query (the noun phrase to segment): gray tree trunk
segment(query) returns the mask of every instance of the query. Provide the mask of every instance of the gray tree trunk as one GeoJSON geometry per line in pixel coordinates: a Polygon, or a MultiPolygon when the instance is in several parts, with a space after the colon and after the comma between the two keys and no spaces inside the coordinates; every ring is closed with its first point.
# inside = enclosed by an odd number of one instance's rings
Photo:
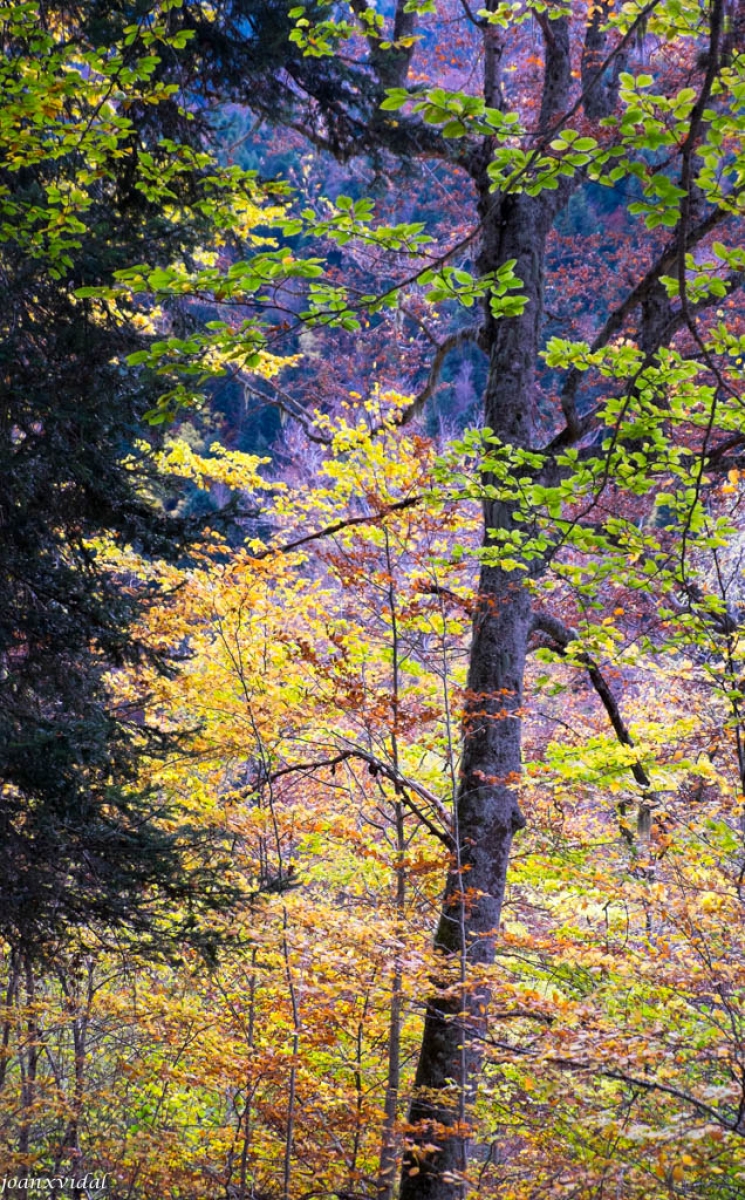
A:
{"type": "MultiPolygon", "coordinates": [[[[505,570],[485,562],[481,569],[473,630],[463,730],[463,757],[456,807],[457,853],[449,871],[435,943],[443,966],[438,991],[428,1001],[409,1122],[415,1129],[403,1163],[400,1200],[452,1200],[463,1193],[469,1141],[468,1110],[482,1059],[481,1045],[489,999],[485,986],[468,986],[469,968],[493,963],[513,836],[525,823],[518,804],[517,787],[521,769],[521,707],[531,608],[524,570],[505,570]]],[[[484,343],[490,357],[484,401],[484,422],[505,444],[525,447],[532,443],[535,371],[540,344],[547,236],[561,199],[555,192],[532,197],[523,193],[497,197],[489,189],[487,144],[473,166],[483,233],[478,270],[487,274],[513,258],[528,302],[521,316],[495,321],[487,311],[484,343]]],[[[543,128],[565,102],[569,85],[569,35],[565,19],[547,23],[545,80],[540,123],[543,128]]],[[[495,534],[517,528],[511,503],[489,499],[484,502],[485,547],[495,544],[495,534]]]]}
{"type": "MultiPolygon", "coordinates": [[[[440,993],[429,1000],[409,1122],[418,1127],[414,1147],[404,1161],[400,1200],[449,1200],[460,1192],[467,1151],[467,1107],[480,1059],[479,1039],[488,1002],[486,989],[463,986],[463,967],[493,963],[513,836],[524,824],[516,792],[521,766],[521,704],[531,607],[523,572],[486,564],[481,569],[468,676],[461,779],[457,799],[458,855],[449,872],[435,944],[444,964],[440,993]],[[441,1147],[437,1152],[421,1150],[426,1145],[441,1147]]],[[[539,345],[542,278],[550,217],[544,199],[521,195],[502,199],[490,239],[485,236],[482,269],[491,270],[513,257],[529,301],[522,316],[493,324],[484,421],[504,443],[525,446],[531,442],[534,370],[539,345]]],[[[494,531],[514,529],[514,511],[508,502],[487,500],[484,505],[485,545],[490,545],[494,531]]]]}

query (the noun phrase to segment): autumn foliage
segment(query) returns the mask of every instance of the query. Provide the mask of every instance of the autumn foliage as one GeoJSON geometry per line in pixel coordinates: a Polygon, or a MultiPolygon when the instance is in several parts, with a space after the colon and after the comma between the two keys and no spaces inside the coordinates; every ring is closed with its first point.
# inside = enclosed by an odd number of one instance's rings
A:
{"type": "MultiPolygon", "coordinates": [[[[161,845],[179,848],[167,906],[158,876],[139,875],[122,920],[94,904],[46,927],[43,944],[9,926],[0,976],[0,1141],[5,1178],[105,1172],[115,1200],[312,1200],[466,1200],[732,1200],[745,1194],[745,778],[742,463],[742,14],[723,0],[614,5],[398,3],[392,15],[368,7],[166,3],[83,19],[64,5],[45,7],[38,41],[29,4],[0,10],[7,46],[4,146],[22,131],[2,183],[4,257],[17,273],[26,254],[75,328],[106,337],[105,372],[136,398],[136,419],[89,436],[113,455],[129,491],[110,516],[70,506],[71,481],[50,468],[49,571],[55,580],[67,537],[94,602],[120,605],[78,648],[95,676],[96,720],[126,723],[127,772],[112,752],[96,775],[82,748],[74,767],[105,822],[120,812],[108,795],[148,797],[161,845]],[[128,169],[141,214],[96,271],[78,265],[107,195],[122,200],[128,169]],[[226,160],[243,147],[290,158],[296,191],[226,160]],[[214,97],[242,131],[228,154],[205,113],[214,97]],[[126,507],[181,532],[177,547],[144,535],[126,507]],[[235,413],[281,413],[257,447],[235,413]],[[267,67],[255,60],[249,16],[267,36],[267,67]],[[110,648],[116,613],[126,614],[127,654],[110,648]],[[254,93],[235,71],[244,44],[254,93]]],[[[53,409],[40,416],[8,373],[7,478],[16,482],[31,445],[44,462],[53,409]]],[[[57,778],[64,830],[75,828],[80,861],[62,864],[66,893],[104,888],[85,820],[57,778]]],[[[75,624],[79,595],[48,597],[7,558],[14,602],[75,624]]],[[[1,784],[24,855],[39,848],[27,817],[40,796],[8,774],[1,784]]],[[[1,657],[3,694],[16,696],[33,646],[16,627],[1,657]]],[[[39,686],[24,710],[53,731],[63,724],[62,694],[39,686]]],[[[83,335],[63,366],[74,398],[88,350],[83,335]]],[[[62,676],[72,650],[38,640],[62,676]]],[[[39,297],[28,287],[21,297],[31,330],[39,297]]],[[[26,514],[21,488],[0,525],[26,514]]],[[[137,841],[137,808],[116,835],[137,841]]],[[[18,351],[29,368],[34,330],[18,351]]]]}

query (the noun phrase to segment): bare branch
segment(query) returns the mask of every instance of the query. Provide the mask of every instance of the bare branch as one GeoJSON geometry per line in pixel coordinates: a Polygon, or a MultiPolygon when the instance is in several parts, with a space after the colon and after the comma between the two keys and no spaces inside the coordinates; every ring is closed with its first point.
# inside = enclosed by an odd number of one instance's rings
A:
{"type": "Polygon", "coordinates": [[[428,340],[433,346],[438,347],[439,343],[436,336],[425,321],[407,305],[399,301],[399,310],[422,331],[428,340]]]}
{"type": "Polygon", "coordinates": [[[478,342],[481,327],[469,327],[455,332],[447,337],[438,345],[432,361],[427,381],[422,389],[407,408],[403,410],[399,420],[400,425],[407,424],[420,414],[427,402],[433,394],[439,381],[440,374],[445,361],[450,352],[468,343],[478,342]]]}
{"type": "Polygon", "coordinates": [[[270,547],[256,553],[253,557],[258,560],[277,554],[284,554],[314,541],[328,537],[347,528],[367,524],[373,524],[383,520],[392,513],[404,510],[416,506],[422,502],[423,496],[418,494],[403,499],[386,506],[376,513],[342,519],[318,530],[278,546],[270,547]]]}
{"type": "Polygon", "coordinates": [[[583,91],[583,108],[589,120],[598,120],[610,116],[617,102],[619,75],[627,60],[626,45],[615,50],[611,64],[606,67],[601,59],[608,43],[607,23],[612,7],[610,3],[597,2],[589,7],[590,19],[587,25],[581,61],[581,80],[583,91]]]}
{"type": "MultiPolygon", "coordinates": [[[[573,660],[586,668],[591,682],[608,716],[613,729],[620,744],[633,749],[634,743],[622,716],[617,699],[597,664],[588,653],[582,652],[572,656],[573,660]]],[[[558,619],[546,613],[534,612],[532,626],[533,631],[546,633],[554,643],[558,653],[564,656],[570,643],[578,640],[577,631],[566,626],[558,619]]],[[[635,761],[630,768],[636,782],[648,796],[651,790],[651,780],[639,761],[635,761]]]]}
{"type": "Polygon", "coordinates": [[[269,396],[262,390],[257,387],[252,376],[250,382],[244,381],[244,396],[247,402],[251,395],[255,396],[267,405],[277,408],[299,424],[308,438],[315,443],[330,446],[333,440],[332,436],[318,429],[308,415],[302,405],[287,392],[272,380],[265,380],[266,385],[271,388],[273,395],[269,396]]]}
{"type": "Polygon", "coordinates": [[[229,798],[244,798],[257,792],[264,783],[273,783],[282,778],[299,773],[306,774],[322,769],[333,769],[351,759],[356,759],[366,763],[373,774],[380,774],[391,782],[402,801],[437,839],[452,849],[453,839],[450,831],[451,819],[442,801],[425,787],[403,775],[400,771],[376,756],[355,746],[326,758],[292,764],[263,774],[258,783],[229,793],[229,798]],[[413,793],[430,805],[442,823],[443,829],[436,825],[411,798],[409,793],[413,793]]]}
{"type": "Polygon", "coordinates": [[[745,433],[735,433],[727,437],[709,452],[707,467],[717,471],[729,470],[740,457],[739,454],[732,459],[730,455],[745,445],[745,433]]]}
{"type": "MultiPolygon", "coordinates": [[[[608,317],[589,348],[593,353],[605,346],[622,329],[627,318],[636,307],[645,303],[651,296],[659,284],[660,277],[674,269],[678,260],[678,239],[672,241],[623,301],[608,317]]],[[[561,404],[566,422],[566,429],[559,437],[556,447],[578,439],[586,433],[591,422],[579,418],[576,407],[576,396],[582,373],[573,367],[567,374],[561,393],[561,404]]],[[[701,223],[687,233],[685,240],[686,251],[692,248],[717,228],[731,214],[718,208],[706,217],[701,223]]],[[[652,350],[652,354],[668,341],[686,321],[684,313],[676,313],[672,320],[666,325],[657,345],[652,350]]],[[[733,273],[726,279],[733,289],[742,286],[744,276],[733,273]]],[[[713,303],[721,303],[721,296],[704,302],[697,307],[697,312],[713,303]]]]}

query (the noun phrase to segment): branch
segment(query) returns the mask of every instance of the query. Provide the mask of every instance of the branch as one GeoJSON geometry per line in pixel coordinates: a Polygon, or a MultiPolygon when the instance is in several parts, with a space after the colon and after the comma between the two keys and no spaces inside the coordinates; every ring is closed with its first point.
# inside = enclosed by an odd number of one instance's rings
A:
{"type": "Polygon", "coordinates": [[[375,23],[376,9],[365,0],[351,0],[351,7],[358,19],[369,50],[370,60],[381,88],[386,89],[405,86],[415,43],[405,46],[398,44],[404,38],[411,38],[416,33],[417,15],[415,8],[408,9],[405,0],[397,0],[395,10],[391,42],[385,50],[381,47],[383,39],[375,23]]]}
{"type": "Polygon", "coordinates": [[[383,520],[393,512],[402,511],[420,504],[423,499],[423,495],[415,495],[390,504],[380,512],[366,515],[341,519],[321,529],[278,546],[267,548],[253,555],[254,559],[259,560],[277,554],[288,553],[297,548],[308,543],[328,537],[344,529],[365,524],[371,524],[383,520]]]}
{"type": "MultiPolygon", "coordinates": [[[[619,743],[631,749],[635,748],[634,743],[622,717],[618,703],[610,687],[597,664],[585,651],[573,656],[573,660],[585,667],[591,682],[608,716],[619,743]]],[[[545,633],[554,642],[559,653],[564,655],[569,644],[578,640],[577,631],[567,627],[558,619],[546,613],[534,612],[530,631],[545,633]]],[[[640,762],[636,761],[631,766],[631,771],[635,780],[648,796],[651,791],[651,781],[640,762]]]]}
{"type": "Polygon", "coordinates": [[[430,329],[426,322],[406,304],[399,301],[399,305],[400,311],[414,323],[424,334],[430,343],[436,348],[439,346],[436,335],[430,329]]]}
{"type": "Polygon", "coordinates": [[[714,1108],[686,1092],[667,1084],[635,1076],[617,1068],[596,1067],[588,1060],[584,1061],[546,1054],[529,1048],[503,1042],[487,1035],[481,1034],[477,1031],[469,1031],[471,1036],[501,1050],[528,1058],[540,1057],[540,1061],[566,1070],[587,1072],[593,1075],[629,1085],[649,1093],[658,1092],[672,1097],[691,1107],[696,1113],[735,1133],[745,1136],[745,1128],[740,1120],[730,1121],[714,1108]]]}
{"type": "Polygon", "coordinates": [[[542,133],[546,131],[555,114],[563,112],[568,98],[571,84],[570,63],[570,39],[568,19],[564,16],[551,21],[546,12],[536,12],[536,18],[543,35],[545,60],[541,104],[538,128],[542,133]]]}
{"type": "Polygon", "coordinates": [[[450,352],[469,342],[478,342],[481,327],[469,327],[449,335],[438,345],[430,367],[429,375],[424,386],[407,408],[403,410],[398,423],[405,426],[420,413],[436,389],[444,362],[450,352]]]}
{"type": "MultiPolygon", "coordinates": [[[[355,92],[342,88],[340,81],[336,80],[335,99],[329,100],[328,85],[314,87],[311,80],[289,64],[286,68],[291,85],[283,88],[288,109],[298,111],[298,101],[304,97],[308,103],[303,113],[284,122],[317,148],[330,154],[340,162],[367,155],[377,158],[382,149],[405,159],[417,157],[454,162],[461,156],[460,143],[456,140],[443,138],[438,130],[419,120],[379,111],[380,94],[370,99],[369,74],[366,80],[360,79],[355,92]],[[367,104],[361,108],[360,97],[367,104]],[[361,109],[361,115],[356,115],[356,110],[361,109]]],[[[251,108],[263,112],[269,122],[277,123],[277,101],[259,106],[261,99],[252,94],[244,99],[251,108]]]]}
{"type": "Polygon", "coordinates": [[[707,593],[694,581],[685,580],[678,584],[681,591],[685,594],[687,603],[679,603],[674,595],[667,597],[670,604],[679,612],[691,613],[707,624],[720,636],[727,636],[736,633],[740,624],[736,615],[728,605],[724,611],[716,612],[706,607],[707,593]],[[696,612],[696,606],[703,610],[696,612]]]}
{"type": "Polygon", "coordinates": [[[368,752],[354,747],[327,758],[293,764],[263,775],[257,784],[228,794],[230,798],[245,798],[259,790],[262,785],[293,774],[327,768],[333,772],[337,766],[351,759],[357,759],[367,763],[371,773],[385,776],[393,785],[403,802],[437,839],[452,850],[454,842],[450,829],[450,816],[439,798],[422,785],[404,776],[392,766],[368,752]],[[444,825],[444,829],[440,829],[411,799],[409,792],[413,792],[431,806],[444,825]]]}
{"type": "Polygon", "coordinates": [[[672,1086],[636,1077],[619,1070],[601,1070],[603,1077],[628,1084],[648,1092],[660,1092],[678,1099],[689,1106],[700,1115],[708,1118],[740,1135],[745,1134],[745,1129],[741,1128],[739,1122],[733,1123],[727,1122],[715,1109],[684,1092],[672,1086]]]}
{"type": "MultiPolygon", "coordinates": [[[[678,260],[678,246],[676,238],[665,249],[657,261],[645,274],[623,301],[609,316],[591,344],[590,350],[593,354],[604,346],[622,329],[626,319],[634,309],[649,298],[658,284],[660,276],[674,269],[678,260]]],[[[548,449],[557,449],[584,436],[594,419],[594,412],[587,418],[579,419],[576,407],[576,396],[582,372],[573,367],[568,373],[561,392],[561,404],[567,428],[553,440],[548,449]]],[[[686,235],[684,249],[689,250],[700,242],[731,214],[718,208],[686,235]]],[[[672,337],[686,322],[686,315],[679,311],[665,327],[656,346],[647,357],[651,360],[655,352],[672,337]]],[[[742,274],[732,273],[726,278],[733,290],[741,286],[745,280],[742,274]]],[[[721,297],[710,297],[695,308],[699,312],[715,303],[721,303],[721,297]]]]}
{"type": "Polygon", "coordinates": [[[612,68],[617,57],[623,54],[636,36],[639,29],[643,27],[652,11],[660,4],[662,0],[652,0],[639,12],[616,47],[611,50],[603,62],[599,65],[596,73],[585,85],[583,80],[582,90],[575,103],[550,127],[537,150],[542,153],[548,143],[572,116],[576,114],[580,108],[585,106],[588,97],[592,91],[601,81],[608,70],[612,68]]]}
{"type": "Polygon", "coordinates": [[[331,436],[318,430],[302,406],[291,395],[272,380],[265,381],[275,394],[270,397],[256,387],[252,378],[251,382],[243,382],[244,396],[247,402],[250,395],[254,395],[266,404],[277,408],[291,418],[299,423],[309,440],[319,444],[330,446],[334,440],[331,436]]]}
{"type": "Polygon", "coordinates": [[[473,599],[461,596],[449,589],[435,584],[423,585],[418,589],[422,594],[436,596],[459,607],[470,616],[473,616],[475,605],[473,599]]]}
{"type": "Polygon", "coordinates": [[[613,5],[606,2],[600,2],[590,6],[590,19],[587,25],[581,60],[581,80],[583,91],[583,105],[586,116],[593,121],[610,116],[616,105],[618,94],[619,75],[627,60],[626,47],[616,48],[611,65],[606,69],[602,61],[602,56],[608,41],[607,23],[613,5]]]}
{"type": "MultiPolygon", "coordinates": [[[[485,102],[488,106],[503,110],[504,106],[504,96],[502,88],[501,65],[506,45],[505,32],[496,25],[487,24],[483,33],[483,51],[484,57],[483,80],[483,95],[485,102]]],[[[487,0],[486,9],[491,13],[498,7],[497,0],[487,0]]]]}
{"type": "Polygon", "coordinates": [[[711,5],[709,48],[709,57],[703,84],[690,115],[688,132],[681,150],[681,169],[680,186],[684,193],[681,202],[677,241],[678,245],[677,270],[681,305],[691,332],[695,334],[689,314],[686,285],[686,265],[685,242],[691,215],[693,195],[693,159],[695,144],[702,126],[704,112],[720,67],[719,51],[724,22],[724,9],[723,0],[712,0],[711,5]]]}
{"type": "Polygon", "coordinates": [[[488,26],[488,22],[484,18],[476,17],[467,0],[460,0],[460,3],[467,20],[475,27],[484,29],[488,26]]]}
{"type": "MultiPolygon", "coordinates": [[[[736,450],[745,445],[745,433],[735,433],[726,438],[711,450],[708,457],[707,468],[718,471],[729,470],[735,461],[728,457],[731,451],[736,450]]],[[[735,456],[738,462],[740,456],[735,456]]]]}

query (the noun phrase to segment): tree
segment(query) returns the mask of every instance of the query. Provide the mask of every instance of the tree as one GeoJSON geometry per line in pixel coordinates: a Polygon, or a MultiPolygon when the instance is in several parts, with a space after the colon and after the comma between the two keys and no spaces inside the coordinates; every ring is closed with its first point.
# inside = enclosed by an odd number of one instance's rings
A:
{"type": "MultiPolygon", "coordinates": [[[[740,283],[741,136],[737,108],[743,62],[737,52],[738,16],[717,0],[709,6],[661,2],[577,13],[565,5],[455,10],[471,54],[484,68],[480,92],[430,86],[443,41],[409,5],[400,4],[389,28],[365,5],[355,4],[347,19],[296,13],[296,28],[289,77],[271,76],[287,118],[315,143],[340,155],[371,154],[382,172],[394,157],[443,162],[459,172],[474,219],[464,235],[444,233],[434,249],[418,221],[377,226],[369,202],[340,197],[329,218],[288,217],[283,235],[320,234],[340,247],[362,241],[388,255],[386,290],[369,287],[360,299],[337,278],[322,280],[322,264],[282,247],[227,270],[178,268],[120,273],[118,287],[169,298],[195,292],[243,315],[268,289],[277,310],[299,325],[356,330],[361,314],[376,320],[389,299],[422,316],[412,304],[483,306],[480,325],[438,338],[430,376],[399,419],[413,419],[431,395],[446,355],[475,340],[488,357],[483,429],[455,450],[455,492],[483,503],[485,529],[463,722],[463,750],[453,824],[454,845],[436,941],[438,968],[427,1007],[402,1183],[403,1199],[459,1195],[467,1185],[476,1086],[489,1040],[488,1013],[512,838],[524,821],[517,802],[528,651],[537,646],[560,669],[588,679],[609,722],[635,790],[620,805],[619,835],[629,851],[623,865],[637,899],[650,882],[654,780],[643,744],[635,741],[606,666],[623,661],[612,647],[624,634],[651,653],[709,650],[727,669],[714,673],[735,736],[740,739],[737,622],[705,562],[737,534],[731,516],[706,503],[721,470],[738,472],[741,331],[728,297],[740,283]],[[638,230],[628,251],[613,261],[590,311],[569,324],[571,337],[548,337],[547,294],[563,297],[588,285],[582,253],[563,257],[552,230],[563,213],[590,246],[586,210],[572,197],[591,197],[590,184],[631,193],[621,231],[638,230]],[[305,308],[294,286],[306,279],[313,299],[305,308]],[[638,616],[626,618],[626,599],[640,596],[638,616]],[[575,338],[582,321],[592,326],[589,343],[575,338]]],[[[259,366],[268,333],[236,323],[193,339],[165,338],[147,360],[182,379],[206,350],[245,370],[259,366]]],[[[671,1086],[646,1068],[635,1074],[556,1052],[556,1070],[592,1069],[615,1086],[671,1098],[671,1086]]],[[[677,1088],[682,1105],[715,1116],[733,1137],[741,1134],[741,1112],[731,1083],[723,1109],[677,1088]]],[[[325,432],[291,396],[282,400],[316,438],[325,432]]],[[[723,875],[735,901],[738,888],[722,854],[723,875]]],[[[318,528],[295,538],[295,547],[324,535],[318,528]]],[[[162,408],[185,395],[176,381],[162,408]]],[[[353,519],[386,521],[385,508],[353,519]]],[[[260,112],[274,116],[260,91],[254,100],[260,112]]]]}
{"type": "Polygon", "coordinates": [[[184,855],[197,849],[194,837],[157,798],[137,790],[140,757],[165,752],[169,744],[142,714],[144,698],[120,705],[111,686],[111,673],[150,655],[135,626],[155,597],[146,583],[130,582],[105,564],[106,539],[134,545],[150,557],[179,556],[198,530],[167,516],[154,495],[156,474],[143,420],[157,393],[150,381],[126,367],[126,358],[153,337],[152,315],[135,311],[122,295],[117,306],[83,298],[80,289],[108,281],[117,268],[137,260],[157,265],[190,253],[215,225],[210,212],[218,195],[227,209],[256,195],[239,171],[224,177],[210,164],[175,97],[178,85],[154,77],[163,47],[181,44],[167,34],[169,4],[109,10],[109,26],[102,31],[97,11],[81,14],[17,4],[2,10],[2,273],[0,528],[4,597],[0,622],[0,775],[2,790],[3,935],[20,954],[44,952],[82,927],[129,927],[146,940],[198,931],[198,911],[232,898],[213,872],[220,849],[205,849],[202,867],[184,871],[184,855]],[[176,904],[180,921],[167,911],[176,904]]]}
{"type": "MultiPolygon", "coordinates": [[[[445,468],[426,439],[395,424],[405,397],[380,397],[333,430],[333,443],[313,483],[261,482],[253,457],[229,452],[200,457],[187,442],[170,446],[166,468],[201,485],[248,488],[275,534],[234,551],[204,549],[186,571],[157,566],[177,595],[148,613],[148,637],[155,649],[190,642],[192,652],[177,679],[152,675],[153,706],[166,728],[191,726],[190,754],[142,764],[146,780],[196,821],[221,824],[232,846],[228,873],[244,894],[222,920],[234,937],[211,972],[189,948],[179,964],[152,963],[118,949],[56,957],[53,972],[7,961],[0,1021],[4,1060],[2,1142],[8,1172],[55,1170],[61,1160],[109,1171],[113,1195],[183,1192],[187,1197],[348,1191],[385,1195],[404,1130],[391,1120],[410,1093],[424,998],[446,969],[428,947],[444,868],[452,851],[452,794],[457,790],[458,734],[451,715],[462,706],[480,521],[472,470],[445,468]]],[[[477,1098],[467,1111],[476,1139],[470,1162],[484,1195],[593,1196],[610,1186],[627,1200],[667,1200],[682,1187],[716,1198],[741,1191],[745,1156],[734,1126],[743,1089],[735,1071],[744,1043],[736,765],[727,751],[725,696],[711,695],[706,678],[722,691],[712,644],[724,634],[710,624],[694,636],[683,612],[668,626],[669,647],[623,636],[650,615],[650,599],[640,566],[617,582],[590,637],[602,695],[622,694],[623,743],[612,729],[579,647],[560,648],[555,639],[581,618],[571,610],[578,593],[556,578],[551,629],[529,671],[522,802],[531,816],[512,864],[495,964],[466,979],[492,989],[477,1098]],[[648,835],[635,836],[640,771],[650,783],[640,797],[654,804],[648,835]]],[[[120,574],[152,578],[157,567],[127,547],[106,554],[120,574]]],[[[709,508],[712,517],[737,501],[725,491],[709,508]]],[[[123,673],[116,680],[120,703],[131,694],[123,673]]],[[[448,986],[461,994],[459,963],[448,986]]],[[[718,551],[724,578],[733,563],[718,551]]]]}
{"type": "MultiPolygon", "coordinates": [[[[460,14],[483,74],[480,93],[428,86],[426,17],[420,42],[418,5],[401,2],[388,22],[363,3],[353,3],[347,20],[332,9],[324,22],[300,12],[293,39],[313,59],[330,57],[330,77],[342,69],[332,56],[341,44],[366,83],[353,92],[340,86],[331,100],[294,79],[285,92],[295,126],[342,158],[357,152],[454,163],[473,181],[474,221],[467,237],[424,252],[418,228],[375,231],[365,210],[346,203],[322,231],[338,241],[361,236],[416,259],[408,284],[400,273],[387,295],[422,284],[436,303],[484,298],[483,322],[475,334],[489,361],[483,403],[486,449],[481,462],[485,539],[473,630],[456,821],[457,843],[435,941],[442,957],[442,988],[429,1000],[411,1114],[412,1146],[403,1164],[402,1200],[451,1197],[466,1187],[469,1135],[468,1112],[482,1056],[488,986],[451,987],[450,963],[485,969],[494,959],[512,839],[525,822],[517,802],[525,671],[531,636],[542,631],[586,669],[622,742],[624,725],[594,656],[592,610],[612,569],[661,578],[668,595],[681,588],[691,611],[722,607],[693,589],[695,542],[726,535],[723,525],[707,535],[701,498],[711,472],[731,462],[738,446],[739,373],[726,358],[740,346],[738,327],[715,323],[712,312],[742,281],[736,223],[742,207],[736,106],[744,60],[737,52],[739,14],[720,0],[709,4],[593,6],[588,18],[568,5],[492,6],[460,14]],[[598,313],[590,344],[554,339],[545,350],[545,291],[570,288],[551,249],[553,223],[588,178],[604,186],[630,188],[643,247],[626,281],[609,280],[610,302],[598,313]],[[537,599],[548,566],[563,563],[564,578],[575,578],[587,616],[580,633],[555,623],[537,599]],[[632,532],[670,503],[669,535],[639,540],[632,532]],[[562,373],[559,420],[542,360],[562,373]],[[499,302],[516,279],[521,293],[509,307],[499,302]],[[554,426],[542,441],[537,409],[554,426]],[[465,269],[477,243],[476,279],[465,269]],[[637,62],[648,53],[652,72],[638,72],[637,62]],[[424,84],[417,83],[417,55],[424,59],[424,84]],[[533,70],[510,78],[510,64],[533,70]],[[714,231],[731,241],[712,243],[714,231]]],[[[326,292],[326,321],[352,321],[355,306],[341,289],[326,292]]],[[[645,773],[637,770],[642,815],[647,809],[645,773]]],[[[368,296],[361,305],[375,312],[380,297],[368,296]]]]}

